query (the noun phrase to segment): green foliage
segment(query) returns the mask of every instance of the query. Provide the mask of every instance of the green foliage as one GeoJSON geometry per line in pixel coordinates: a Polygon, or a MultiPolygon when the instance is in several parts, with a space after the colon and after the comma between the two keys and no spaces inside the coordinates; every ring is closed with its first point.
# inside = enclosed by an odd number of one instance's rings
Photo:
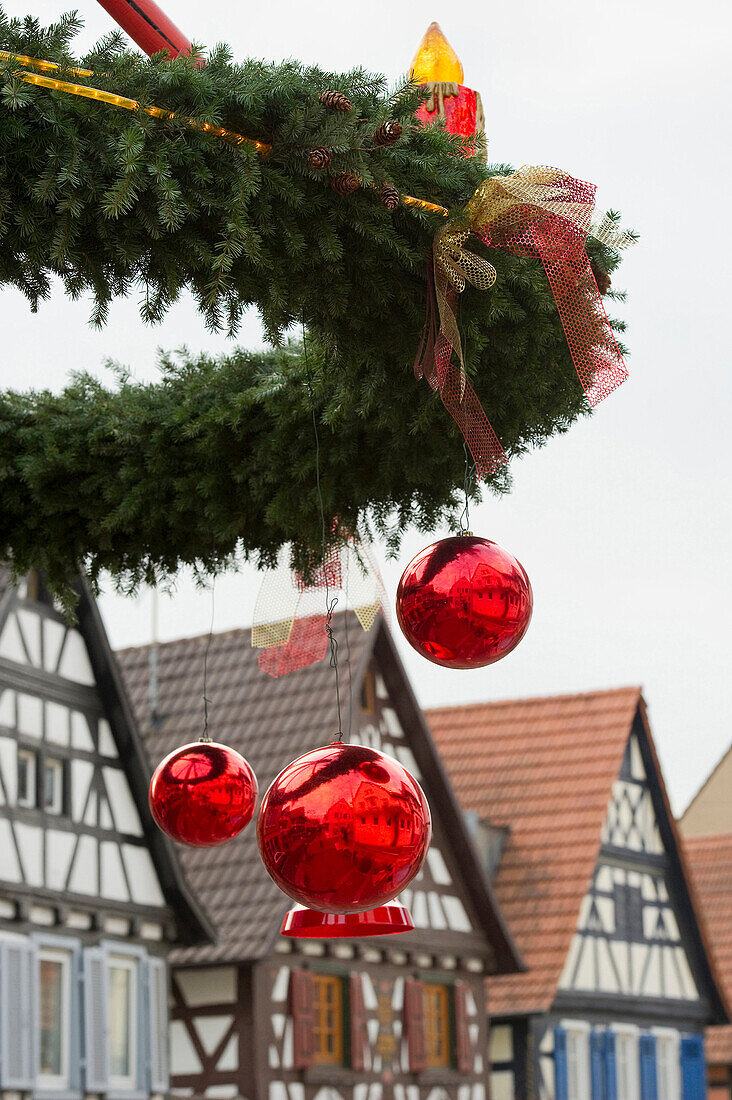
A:
{"type": "MultiPolygon", "coordinates": [[[[406,206],[391,214],[380,204],[376,189],[387,180],[403,191],[459,209],[486,175],[510,169],[485,165],[442,129],[413,124],[420,93],[408,84],[389,94],[383,79],[358,71],[339,76],[297,64],[233,63],[227,47],[215,48],[206,66],[129,53],[113,34],[78,62],[69,51],[79,23],[73,15],[44,30],[32,19],[9,21],[0,11],[0,44],[5,50],[94,69],[93,85],[174,112],[176,118],[163,120],[27,85],[11,61],[0,66],[0,282],[20,287],[35,309],[59,276],[71,297],[92,296],[94,324],[103,324],[112,298],[141,290],[142,320],[155,323],[187,288],[209,326],[235,332],[245,307],[257,306],[272,344],[280,344],[293,324],[305,324],[321,428],[325,511],[351,529],[366,516],[394,543],[408,522],[430,529],[450,511],[464,472],[461,439],[438,399],[411,371],[427,305],[425,273],[439,216],[406,206]],[[353,171],[365,184],[355,195],[342,199],[307,165],[307,153],[318,145],[334,150],[330,172],[353,171]],[[187,116],[273,144],[268,156],[228,143],[184,124],[187,116]],[[371,134],[387,117],[400,120],[404,134],[393,147],[372,147],[371,134]],[[355,105],[349,114],[330,112],[317,103],[319,91],[342,89],[355,105]]],[[[293,541],[302,562],[318,551],[320,528],[314,492],[314,447],[301,346],[287,345],[258,356],[239,351],[219,361],[187,355],[163,361],[161,382],[144,386],[123,378],[115,392],[81,376],[62,394],[0,395],[0,557],[11,557],[17,569],[40,566],[58,587],[81,564],[95,575],[104,567],[128,584],[173,572],[186,561],[206,570],[222,567],[236,548],[270,558],[284,542],[293,541]]],[[[459,305],[468,372],[507,453],[515,455],[561,431],[587,409],[546,279],[539,263],[493,251],[498,280],[491,292],[465,291],[459,305]]],[[[618,256],[590,241],[593,260],[611,272],[618,256]]],[[[497,491],[508,486],[503,472],[491,481],[497,491]]]]}

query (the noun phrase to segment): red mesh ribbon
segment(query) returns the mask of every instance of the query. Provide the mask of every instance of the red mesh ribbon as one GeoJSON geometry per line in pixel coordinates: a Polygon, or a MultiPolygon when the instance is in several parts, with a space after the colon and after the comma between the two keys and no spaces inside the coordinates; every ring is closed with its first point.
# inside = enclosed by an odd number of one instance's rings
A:
{"type": "Polygon", "coordinates": [[[434,238],[434,277],[430,279],[427,319],[415,365],[417,377],[425,376],[459,426],[475,462],[477,474],[482,479],[508,460],[466,375],[455,311],[456,298],[468,281],[481,288],[490,287],[492,266],[463,246],[472,232],[489,247],[541,260],[547,275],[575,367],[587,398],[593,407],[626,379],[627,370],[609,324],[584,245],[590,233],[617,249],[632,243],[632,235],[617,233],[607,221],[596,230],[592,225],[596,187],[556,169],[526,167],[508,177],[492,177],[484,181],[466,207],[466,221],[442,227],[434,238]],[[441,322],[438,330],[434,307],[436,297],[441,322]]]}

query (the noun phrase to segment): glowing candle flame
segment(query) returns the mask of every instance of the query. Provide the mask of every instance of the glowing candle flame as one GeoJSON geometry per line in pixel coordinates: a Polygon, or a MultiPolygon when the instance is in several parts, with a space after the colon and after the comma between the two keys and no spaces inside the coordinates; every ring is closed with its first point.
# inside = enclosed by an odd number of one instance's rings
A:
{"type": "Polygon", "coordinates": [[[464,79],[463,68],[458,56],[446,38],[437,23],[433,21],[428,28],[418,48],[411,65],[411,76],[416,83],[455,83],[462,86],[464,79]]]}

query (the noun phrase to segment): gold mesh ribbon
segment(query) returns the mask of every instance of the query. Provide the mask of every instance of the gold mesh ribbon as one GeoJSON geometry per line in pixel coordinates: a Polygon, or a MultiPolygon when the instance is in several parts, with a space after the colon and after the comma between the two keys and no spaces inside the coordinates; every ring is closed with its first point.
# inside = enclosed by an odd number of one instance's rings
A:
{"type": "Polygon", "coordinates": [[[598,402],[625,379],[627,372],[608,322],[584,246],[588,234],[617,250],[633,244],[633,234],[618,231],[607,216],[598,226],[593,225],[595,187],[553,167],[525,167],[510,175],[489,177],[480,185],[467,204],[463,219],[440,228],[434,238],[432,275],[439,316],[438,333],[428,305],[428,319],[415,365],[415,373],[428,379],[459,426],[473,455],[479,477],[484,477],[508,460],[467,378],[456,316],[456,299],[468,283],[480,289],[489,289],[496,279],[494,266],[465,247],[471,233],[490,247],[541,260],[549,280],[578,376],[592,405],[598,402]],[[451,362],[454,351],[458,363],[451,362]]]}

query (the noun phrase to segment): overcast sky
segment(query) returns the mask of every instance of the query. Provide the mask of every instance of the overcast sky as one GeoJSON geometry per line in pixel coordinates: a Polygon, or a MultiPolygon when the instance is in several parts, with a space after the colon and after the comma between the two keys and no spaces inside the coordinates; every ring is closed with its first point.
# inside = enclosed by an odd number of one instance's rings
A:
{"type": "MultiPolygon", "coordinates": [[[[480,5],[475,0],[429,8],[402,0],[373,0],[364,7],[324,0],[237,5],[222,1],[165,0],[162,6],[188,36],[209,46],[226,39],[239,57],[296,58],[338,71],[361,64],[394,79],[406,70],[426,25],[436,18],[464,62],[465,82],[483,94],[491,161],[555,165],[597,184],[599,206],[616,208],[643,239],[624,261],[616,283],[626,289],[630,379],[586,421],[513,466],[513,494],[484,502],[472,515],[472,530],[511,549],[528,570],[535,593],[534,623],[519,649],[495,667],[466,673],[438,669],[400,645],[418,696],[424,706],[642,684],[674,808],[680,812],[731,741],[730,638],[732,603],[729,544],[732,536],[729,245],[730,116],[729,7],[723,2],[562,0],[558,5],[529,0],[480,5]]],[[[109,355],[128,365],[138,378],[154,378],[156,347],[224,350],[226,341],[207,332],[190,301],[181,302],[156,329],[142,327],[134,300],[116,303],[103,333],[88,328],[89,304],[68,301],[60,289],[35,317],[18,291],[4,289],[0,298],[4,353],[0,376],[2,386],[60,388],[72,368],[98,373],[109,355]]],[[[173,598],[160,596],[159,631],[162,639],[205,632],[211,615],[211,597],[181,578],[173,598]]],[[[125,600],[109,591],[101,606],[114,645],[145,644],[151,637],[151,594],[125,600]]],[[[215,630],[249,625],[259,581],[253,569],[217,580],[215,630]]],[[[84,46],[112,28],[111,19],[93,0],[86,0],[84,46]]],[[[406,539],[398,562],[383,563],[391,599],[403,566],[426,540],[414,534],[406,539]]],[[[65,10],[62,0],[34,0],[32,12],[47,24],[65,10]]],[[[247,318],[237,342],[253,348],[261,342],[258,318],[247,318]]],[[[10,15],[32,10],[16,0],[5,0],[10,15]]]]}

